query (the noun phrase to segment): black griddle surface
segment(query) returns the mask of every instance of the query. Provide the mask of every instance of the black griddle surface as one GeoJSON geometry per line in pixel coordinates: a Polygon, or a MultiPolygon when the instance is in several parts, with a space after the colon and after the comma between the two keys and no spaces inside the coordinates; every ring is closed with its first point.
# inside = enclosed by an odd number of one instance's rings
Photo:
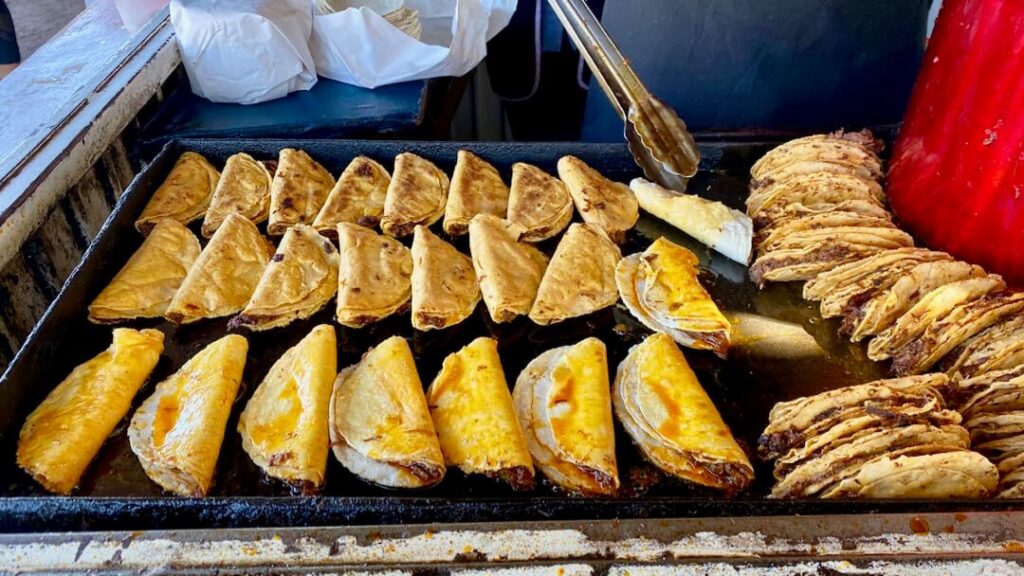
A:
{"type": "MultiPolygon", "coordinates": [[[[442,331],[413,331],[408,312],[356,331],[333,323],[333,302],[310,319],[265,332],[232,331],[248,337],[250,348],[241,391],[228,425],[213,489],[206,499],[168,497],[146,477],[128,445],[123,425],[109,438],[72,497],[50,496],[15,465],[15,442],[24,418],[72,368],[109,346],[111,326],[95,326],[86,321],[86,305],[108,282],[142,241],[132,222],[183,150],[198,151],[219,167],[233,152],[246,151],[258,159],[275,159],[280,147],[302,148],[336,175],[356,156],[365,153],[390,168],[395,154],[410,150],[433,161],[450,174],[459,148],[467,148],[494,164],[508,181],[514,161],[532,162],[553,174],[559,156],[575,154],[609,177],[624,182],[641,175],[624,145],[567,143],[534,144],[349,141],[186,140],[169,143],[129,187],[80,264],[0,381],[0,531],[398,523],[509,520],[929,511],[934,510],[1007,509],[1013,502],[868,502],[776,501],[765,499],[772,483],[770,466],[755,462],[757,479],[748,491],[732,497],[670,479],[644,461],[620,427],[616,447],[623,489],[617,498],[585,498],[569,495],[542,481],[534,491],[516,493],[500,482],[451,470],[437,487],[414,491],[390,490],[368,484],[347,472],[331,455],[325,485],[317,497],[296,496],[289,487],[266,477],[243,453],[236,425],[238,413],[275,360],[319,323],[334,324],[338,335],[339,368],[354,364],[366,350],[392,334],[409,339],[424,387],[433,379],[445,357],[481,335],[495,337],[510,386],[526,363],[545,350],[597,335],[608,347],[611,374],[630,348],[649,333],[621,305],[553,326],[538,327],[525,318],[500,326],[490,321],[483,303],[464,323],[442,331]]],[[[751,454],[772,405],[778,401],[882,377],[885,368],[867,359],[862,347],[838,338],[836,321],[822,321],[815,305],[800,298],[800,284],[775,284],[760,292],[746,278],[746,270],[646,214],[622,247],[623,255],[638,252],[662,234],[701,256],[702,280],[720,307],[727,312],[749,312],[802,325],[827,354],[801,359],[772,360],[748,357],[738,350],[725,362],[708,353],[686,350],[686,356],[739,441],[751,454]]],[[[701,172],[690,182],[689,191],[742,209],[750,164],[770,147],[769,143],[704,144],[701,172]]],[[[123,326],[157,328],[166,335],[162,359],[137,398],[132,410],[166,377],[207,344],[228,333],[227,318],[180,326],[157,320],[133,321],[123,326]]],[[[466,236],[451,241],[468,255],[466,236]]],[[[550,256],[558,238],[540,244],[550,256]]]]}

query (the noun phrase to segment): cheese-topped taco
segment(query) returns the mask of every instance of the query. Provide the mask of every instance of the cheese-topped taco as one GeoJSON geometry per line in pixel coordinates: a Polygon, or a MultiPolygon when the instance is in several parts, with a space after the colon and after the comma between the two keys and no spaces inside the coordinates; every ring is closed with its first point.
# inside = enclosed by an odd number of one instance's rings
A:
{"type": "Polygon", "coordinates": [[[228,335],[210,344],[186,362],[177,372],[158,384],[150,397],[146,399],[132,417],[128,430],[130,445],[148,476],[165,490],[181,496],[205,496],[211,486],[228,419],[241,382],[248,348],[247,340],[239,335],[228,335]]]}
{"type": "Polygon", "coordinates": [[[448,356],[427,392],[427,400],[447,465],[458,467],[468,474],[482,474],[503,479],[517,490],[525,490],[533,487],[534,469],[524,436],[514,410],[513,403],[498,354],[496,341],[490,338],[477,338],[459,351],[448,356]]]}
{"type": "Polygon", "coordinates": [[[329,403],[337,367],[336,338],[334,328],[327,325],[319,325],[275,362],[254,392],[240,415],[237,428],[242,440],[242,447],[253,461],[270,476],[300,487],[307,492],[313,492],[323,484],[329,450],[328,427],[329,403]]]}
{"type": "Polygon", "coordinates": [[[602,341],[591,337],[571,346],[556,348],[543,353],[528,364],[517,378],[513,394],[515,408],[535,465],[550,480],[564,489],[588,495],[612,495],[619,489],[619,481],[616,459],[606,350],[602,341]]]}
{"type": "Polygon", "coordinates": [[[113,341],[107,349],[74,369],[27,418],[18,437],[17,463],[48,491],[66,495],[72,491],[103,444],[128,412],[135,394],[144,384],[158,361],[163,348],[164,334],[154,329],[138,330],[119,328],[113,330],[113,341]]]}
{"type": "Polygon", "coordinates": [[[396,336],[382,342],[363,356],[359,363],[342,370],[335,381],[330,406],[330,438],[334,455],[350,472],[372,483],[394,488],[417,488],[430,486],[440,482],[445,473],[444,459],[411,351],[406,340],[396,336]]]}
{"type": "Polygon", "coordinates": [[[657,466],[672,475],[694,483],[731,492],[741,491],[753,480],[754,470],[746,455],[737,443],[675,343],[666,334],[654,334],[632,348],[617,370],[612,393],[612,403],[619,420],[647,458],[657,466]]]}

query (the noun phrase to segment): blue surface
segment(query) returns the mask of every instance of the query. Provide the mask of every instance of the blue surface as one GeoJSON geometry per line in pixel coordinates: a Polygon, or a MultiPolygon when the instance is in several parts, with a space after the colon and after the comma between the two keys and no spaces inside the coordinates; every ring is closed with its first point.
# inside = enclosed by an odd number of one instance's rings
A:
{"type": "MultiPolygon", "coordinates": [[[[694,131],[773,130],[811,131],[884,125],[900,121],[923,53],[930,0],[823,0],[804,2],[793,0],[606,0],[601,20],[650,90],[675,108],[694,131]]],[[[582,139],[592,141],[619,141],[622,137],[622,123],[595,82],[590,84],[582,139]]]]}
{"type": "Polygon", "coordinates": [[[255,105],[244,105],[213,103],[194,95],[185,84],[161,105],[160,109],[142,130],[139,140],[147,146],[158,146],[170,138],[348,138],[410,135],[422,124],[426,81],[413,81],[370,90],[321,78],[311,90],[295,92],[283,98],[255,105]]]}

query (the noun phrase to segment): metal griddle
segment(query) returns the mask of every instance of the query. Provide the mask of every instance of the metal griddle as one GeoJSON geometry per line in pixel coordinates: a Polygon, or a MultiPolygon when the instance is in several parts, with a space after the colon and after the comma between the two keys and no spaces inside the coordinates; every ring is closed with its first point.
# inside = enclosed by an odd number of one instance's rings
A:
{"type": "MultiPolygon", "coordinates": [[[[366,154],[390,167],[394,155],[405,150],[421,154],[451,174],[458,149],[468,148],[494,164],[508,181],[514,161],[530,162],[553,173],[559,156],[575,154],[609,177],[623,182],[641,174],[625,145],[566,143],[449,143],[364,141],[187,140],[169,143],[130,186],[58,296],[0,380],[0,531],[42,531],[413,523],[822,514],[880,512],[911,513],[1019,509],[1021,501],[781,501],[765,499],[772,482],[770,466],[756,464],[757,480],[747,492],[731,497],[671,480],[643,461],[628,437],[620,429],[616,445],[623,488],[620,497],[595,499],[571,496],[543,483],[532,492],[516,493],[500,482],[451,470],[439,486],[421,491],[395,491],[369,485],[348,473],[330,456],[326,485],[318,497],[297,496],[286,486],[266,478],[243,452],[235,424],[240,411],[273,362],[318,323],[332,323],[333,303],[312,318],[281,329],[249,334],[250,348],[242,389],[229,423],[211,496],[201,499],[165,496],[144,474],[128,444],[123,425],[110,437],[72,497],[50,496],[15,466],[15,442],[24,418],[72,368],[109,346],[111,327],[88,324],[85,306],[107,283],[142,241],[132,222],[183,150],[197,151],[219,166],[234,152],[245,151],[260,159],[275,158],[280,147],[302,148],[337,175],[355,155],[366,154]]],[[[822,321],[815,305],[801,299],[798,284],[775,284],[760,292],[746,278],[746,269],[709,250],[668,225],[644,215],[623,246],[623,254],[638,252],[661,234],[695,251],[701,258],[703,283],[725,311],[753,313],[802,325],[825,351],[819,356],[783,360],[749,356],[737,349],[726,362],[708,353],[689,351],[685,354],[738,440],[750,450],[766,423],[768,411],[775,402],[884,376],[884,367],[866,359],[862,347],[838,338],[836,321],[822,321]]],[[[495,336],[510,384],[527,362],[544,350],[595,335],[607,343],[612,370],[632,346],[649,333],[620,305],[558,326],[537,327],[524,318],[503,326],[491,323],[482,303],[470,319],[445,331],[414,332],[407,313],[357,331],[338,326],[339,368],[355,363],[365,350],[395,333],[410,339],[424,386],[431,381],[446,356],[481,335],[495,336]]],[[[746,195],[749,165],[777,142],[702,144],[702,170],[689,182],[689,191],[741,208],[746,195]]],[[[227,318],[180,327],[161,321],[134,321],[125,326],[158,328],[167,335],[162,359],[136,400],[136,407],[162,380],[208,343],[226,334],[227,318]]],[[[468,254],[468,241],[462,236],[454,244],[468,254]]],[[[557,240],[540,245],[550,255],[557,240]]]]}

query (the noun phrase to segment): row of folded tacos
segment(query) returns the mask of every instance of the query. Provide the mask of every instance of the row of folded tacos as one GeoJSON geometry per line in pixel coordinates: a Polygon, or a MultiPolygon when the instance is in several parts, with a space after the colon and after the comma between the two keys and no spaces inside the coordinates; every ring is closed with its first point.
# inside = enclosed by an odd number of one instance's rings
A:
{"type": "MultiPolygon", "coordinates": [[[[673,477],[733,493],[744,489],[753,478],[753,468],[672,339],[657,333],[631,349],[610,381],[605,345],[595,337],[542,353],[524,368],[509,392],[495,339],[478,338],[448,357],[425,392],[407,341],[391,336],[365,353],[358,363],[337,372],[337,339],[331,325],[319,325],[275,362],[246,403],[236,424],[244,452],[269,476],[311,493],[324,484],[329,449],[349,472],[371,483],[392,488],[428,487],[441,481],[449,466],[503,480],[519,491],[534,487],[536,469],[561,490],[590,495],[613,495],[619,490],[613,413],[648,460],[673,477]]],[[[164,336],[157,330],[114,329],[113,342],[106,351],[76,368],[29,416],[19,436],[17,462],[49,491],[69,494],[124,415],[161,356],[164,336]]],[[[230,334],[206,346],[157,386],[133,414],[127,431],[130,445],[148,476],[165,490],[184,496],[202,496],[209,492],[234,401],[239,392],[248,350],[247,338],[230,334]]]]}
{"type": "Polygon", "coordinates": [[[584,221],[599,228],[618,242],[638,219],[638,202],[628,186],[608,179],[576,157],[566,156],[558,160],[558,179],[526,162],[512,166],[511,186],[506,185],[496,167],[469,151],[460,150],[451,178],[433,162],[407,151],[395,157],[393,175],[377,161],[361,155],[353,159],[338,178],[303,151],[284,147],[275,161],[259,161],[242,152],[229,157],[222,173],[197,152],[184,152],[135,222],[138,230],[147,235],[159,221],[169,218],[185,225],[202,217],[202,234],[210,238],[232,213],[258,224],[267,221],[267,231],[272,237],[303,223],[330,237],[341,222],[380,228],[385,235],[404,238],[420,225],[430,226],[443,218],[443,230],[452,237],[465,234],[474,215],[492,214],[518,225],[521,240],[535,243],[552,237],[567,228],[576,208],[584,221]]]}
{"type": "Polygon", "coordinates": [[[353,223],[340,223],[336,228],[338,245],[306,224],[289,228],[276,251],[251,221],[232,213],[203,249],[188,227],[168,218],[160,221],[120,271],[88,307],[92,322],[113,323],[139,318],[162,317],[179,324],[236,314],[230,325],[257,330],[276,328],[313,315],[336,297],[336,320],[344,326],[360,328],[411,308],[412,325],[419,330],[443,329],[469,318],[482,298],[493,322],[508,322],[523,314],[542,326],[589,314],[615,304],[621,296],[629,310],[649,328],[670,334],[680,344],[725,355],[729,345],[730,325],[698,280],[697,256],[661,237],[643,252],[622,258],[619,248],[601,229],[585,223],[573,223],[559,242],[551,258],[530,243],[521,241],[518,226],[491,214],[479,214],[469,222],[469,256],[421,225],[416,227],[410,250],[398,240],[353,223]]]}

